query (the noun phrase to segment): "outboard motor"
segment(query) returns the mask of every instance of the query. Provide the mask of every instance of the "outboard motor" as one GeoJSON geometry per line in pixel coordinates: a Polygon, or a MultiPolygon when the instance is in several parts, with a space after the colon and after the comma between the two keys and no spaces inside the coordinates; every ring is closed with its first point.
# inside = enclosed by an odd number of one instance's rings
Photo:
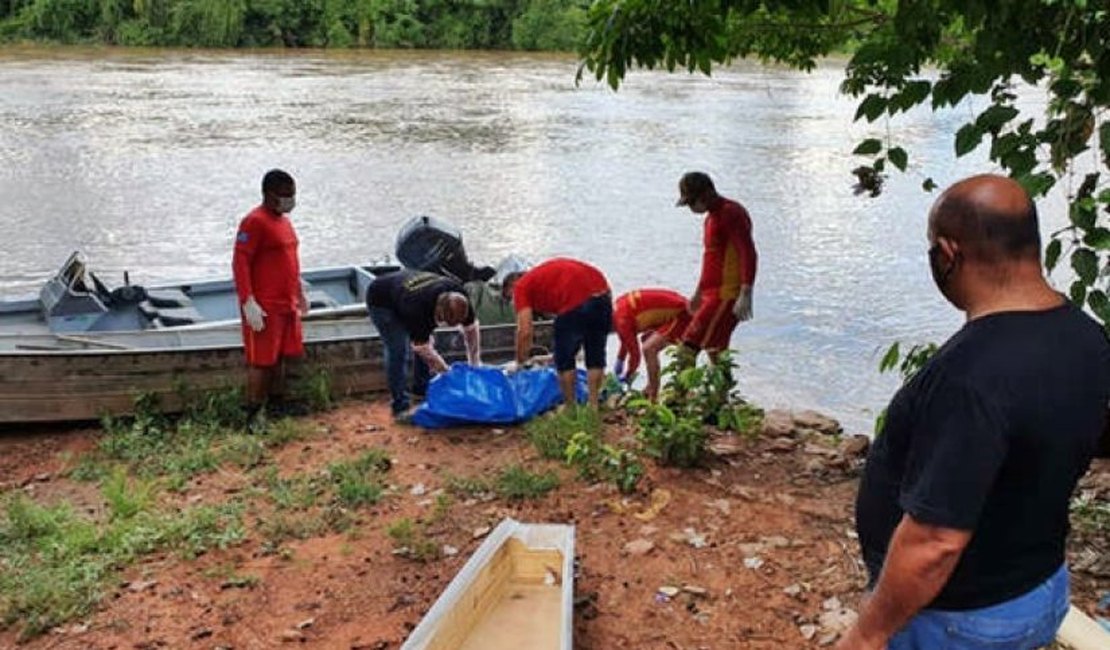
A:
{"type": "Polygon", "coordinates": [[[407,268],[432,272],[453,277],[462,282],[467,282],[475,280],[486,281],[493,277],[496,270],[488,266],[476,267],[470,263],[464,250],[461,232],[451,224],[428,216],[417,216],[406,223],[399,232],[396,243],[396,258],[407,268]]]}

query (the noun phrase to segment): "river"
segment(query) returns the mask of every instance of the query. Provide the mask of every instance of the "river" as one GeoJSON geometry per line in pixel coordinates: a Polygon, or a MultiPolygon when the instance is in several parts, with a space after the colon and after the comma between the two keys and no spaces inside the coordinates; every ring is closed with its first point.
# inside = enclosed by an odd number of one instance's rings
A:
{"type": "MultiPolygon", "coordinates": [[[[232,52],[89,49],[0,49],[0,295],[31,293],[74,250],[83,250],[102,277],[119,282],[125,269],[139,283],[229,274],[231,242],[237,222],[258,200],[260,175],[272,166],[288,169],[299,182],[295,215],[304,267],[373,262],[390,255],[398,226],[417,213],[445,218],[462,228],[472,259],[492,264],[511,251],[537,260],[556,255],[578,256],[603,268],[616,292],[644,286],[670,286],[687,293],[696,281],[700,250],[700,218],[674,206],[677,179],[686,170],[707,170],[723,194],[745,203],[752,216],[760,261],[753,319],[734,334],[742,393],[767,407],[816,408],[840,418],[851,431],[865,433],[898,384],[894,375],[879,376],[876,365],[890,342],[941,341],[959,327],[962,318],[934,290],[926,265],[925,214],[934,197],[920,188],[928,175],[941,185],[992,167],[980,158],[954,160],[951,134],[974,113],[966,106],[936,114],[923,110],[873,125],[852,122],[855,102],[837,94],[843,64],[827,62],[808,74],[744,63],[705,77],[653,72],[634,72],[618,94],[590,80],[575,87],[576,60],[568,56],[439,52],[232,52]],[[882,196],[872,199],[853,195],[851,169],[861,162],[849,153],[860,138],[888,133],[910,150],[910,172],[892,175],[882,196]]],[[[1044,215],[1043,232],[1064,219],[1058,208],[1044,215]]]]}

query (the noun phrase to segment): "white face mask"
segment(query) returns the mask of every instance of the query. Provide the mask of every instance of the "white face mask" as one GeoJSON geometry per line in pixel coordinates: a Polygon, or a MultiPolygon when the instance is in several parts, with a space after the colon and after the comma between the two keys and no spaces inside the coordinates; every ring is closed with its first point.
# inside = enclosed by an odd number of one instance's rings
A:
{"type": "Polygon", "coordinates": [[[289,196],[287,197],[277,197],[277,203],[278,211],[283,214],[291,213],[294,210],[296,203],[294,196],[289,196]]]}

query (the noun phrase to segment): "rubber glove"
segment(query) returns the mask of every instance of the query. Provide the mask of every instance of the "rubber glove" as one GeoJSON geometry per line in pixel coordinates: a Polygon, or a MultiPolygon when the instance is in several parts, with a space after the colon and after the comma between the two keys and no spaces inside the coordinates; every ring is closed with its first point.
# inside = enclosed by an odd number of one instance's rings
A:
{"type": "Polygon", "coordinates": [[[619,380],[624,381],[625,360],[622,358],[618,358],[615,363],[613,370],[614,374],[619,380]]]}
{"type": "Polygon", "coordinates": [[[752,289],[751,285],[741,286],[739,296],[734,304],[733,311],[734,316],[741,322],[750,320],[753,316],[752,301],[752,289]]]}
{"type": "Polygon", "coordinates": [[[242,305],[242,311],[247,323],[252,330],[256,332],[261,332],[265,327],[265,321],[266,313],[257,302],[252,294],[242,305]]]}

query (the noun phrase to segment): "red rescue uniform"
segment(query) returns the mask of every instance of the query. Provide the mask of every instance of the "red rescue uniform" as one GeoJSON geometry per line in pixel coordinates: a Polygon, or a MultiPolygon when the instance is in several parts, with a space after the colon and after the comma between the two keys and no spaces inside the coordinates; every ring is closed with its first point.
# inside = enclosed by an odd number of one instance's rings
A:
{"type": "Polygon", "coordinates": [[[622,295],[615,301],[614,326],[620,341],[619,359],[628,358],[625,374],[630,377],[638,368],[641,360],[641,352],[638,334],[653,331],[659,334],[672,343],[677,342],[690,323],[687,299],[676,291],[665,289],[643,289],[629,292],[622,295]]]}
{"type": "Polygon", "coordinates": [[[751,233],[752,225],[746,209],[737,202],[719,196],[710,206],[704,222],[704,248],[701,273],[697,289],[700,299],[697,311],[683,336],[683,341],[692,347],[713,351],[727,349],[732,333],[739,321],[732,312],[735,301],[739,295],[741,286],[754,285],[757,265],[757,255],[751,233]]]}
{"type": "Polygon", "coordinates": [[[592,297],[604,294],[610,291],[608,283],[603,274],[596,268],[583,262],[567,258],[553,258],[534,267],[523,275],[516,283],[513,289],[513,307],[518,311],[528,308],[540,313],[562,315],[580,306],[592,297]]]}
{"type": "Polygon", "coordinates": [[[303,336],[298,304],[301,293],[298,239],[288,216],[276,212],[261,204],[247,214],[241,222],[237,233],[233,257],[233,274],[240,306],[251,294],[266,313],[264,330],[256,333],[244,320],[242,326],[247,363],[259,367],[274,366],[282,357],[303,356],[303,336]]]}

